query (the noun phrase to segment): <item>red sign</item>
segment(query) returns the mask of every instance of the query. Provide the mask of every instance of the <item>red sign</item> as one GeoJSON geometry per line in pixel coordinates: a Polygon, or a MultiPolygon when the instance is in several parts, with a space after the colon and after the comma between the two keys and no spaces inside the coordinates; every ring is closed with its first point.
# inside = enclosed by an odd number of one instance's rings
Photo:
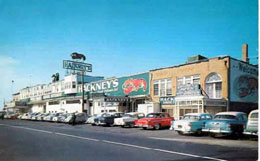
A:
{"type": "Polygon", "coordinates": [[[143,79],[135,79],[129,78],[131,79],[126,80],[122,86],[123,90],[124,90],[124,94],[128,94],[135,91],[136,93],[139,89],[143,89],[144,93],[145,92],[147,88],[147,84],[145,80],[143,79]]]}

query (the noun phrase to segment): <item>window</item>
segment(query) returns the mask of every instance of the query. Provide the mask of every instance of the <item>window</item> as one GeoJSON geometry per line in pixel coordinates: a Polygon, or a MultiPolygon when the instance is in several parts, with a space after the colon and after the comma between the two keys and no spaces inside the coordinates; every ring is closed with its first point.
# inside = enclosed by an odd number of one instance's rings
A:
{"type": "Polygon", "coordinates": [[[192,76],[179,77],[177,80],[177,84],[178,86],[186,84],[200,84],[200,75],[190,75],[192,76]]]}
{"type": "Polygon", "coordinates": [[[206,92],[209,97],[210,98],[221,99],[222,97],[222,80],[219,74],[215,73],[213,73],[209,75],[206,79],[206,92]]]}
{"type": "Polygon", "coordinates": [[[72,88],[76,88],[76,82],[72,82],[72,88]]]}
{"type": "Polygon", "coordinates": [[[154,96],[167,96],[172,95],[172,83],[171,79],[163,79],[161,80],[156,80],[153,82],[154,92],[154,96]]]}

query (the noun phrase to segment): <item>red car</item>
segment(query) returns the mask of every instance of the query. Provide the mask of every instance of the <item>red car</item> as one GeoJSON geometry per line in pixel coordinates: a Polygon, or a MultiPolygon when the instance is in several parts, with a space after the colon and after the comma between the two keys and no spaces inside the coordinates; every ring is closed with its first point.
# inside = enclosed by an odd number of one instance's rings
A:
{"type": "Polygon", "coordinates": [[[169,117],[171,116],[167,113],[162,112],[158,113],[152,113],[146,114],[148,115],[144,118],[137,120],[135,120],[135,126],[140,127],[144,128],[142,129],[152,128],[157,130],[161,128],[162,127],[170,127],[171,125],[171,121],[175,120],[174,119],[173,117],[169,117]]]}

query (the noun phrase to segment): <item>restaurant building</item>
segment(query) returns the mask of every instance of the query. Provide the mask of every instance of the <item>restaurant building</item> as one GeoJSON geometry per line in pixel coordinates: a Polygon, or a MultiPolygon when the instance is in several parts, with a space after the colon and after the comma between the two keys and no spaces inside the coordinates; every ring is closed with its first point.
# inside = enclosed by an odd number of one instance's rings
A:
{"type": "MultiPolygon", "coordinates": [[[[160,102],[162,110],[168,112],[177,119],[187,113],[193,113],[197,112],[201,113],[206,112],[210,113],[214,115],[219,112],[224,111],[239,111],[248,113],[252,110],[258,108],[258,67],[255,66],[248,63],[247,58],[243,61],[232,58],[228,56],[224,56],[212,58],[209,59],[198,54],[197,56],[189,57],[187,63],[175,66],[152,70],[150,71],[151,83],[151,97],[153,101],[160,102]]],[[[243,55],[248,53],[243,50],[243,55]]]]}

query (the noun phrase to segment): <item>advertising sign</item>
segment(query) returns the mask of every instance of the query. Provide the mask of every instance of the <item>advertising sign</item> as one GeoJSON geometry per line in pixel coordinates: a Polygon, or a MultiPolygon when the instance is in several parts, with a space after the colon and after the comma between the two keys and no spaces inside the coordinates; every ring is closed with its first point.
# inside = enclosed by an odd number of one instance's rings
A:
{"type": "Polygon", "coordinates": [[[230,101],[235,102],[258,102],[258,68],[254,66],[237,60],[231,59],[230,60],[230,84],[229,82],[230,88],[230,101]]]}
{"type": "Polygon", "coordinates": [[[159,100],[161,105],[175,105],[175,96],[169,96],[167,97],[160,97],[160,99],[159,100]]]}
{"type": "Polygon", "coordinates": [[[92,72],[92,64],[85,63],[73,61],[67,60],[63,60],[63,67],[64,69],[77,70],[81,71],[92,72]]]}
{"type": "Polygon", "coordinates": [[[127,96],[144,95],[148,95],[149,93],[149,73],[145,73],[141,74],[117,78],[112,78],[94,82],[88,83],[85,85],[85,89],[87,92],[94,93],[104,93],[108,96],[127,96]]]}
{"type": "Polygon", "coordinates": [[[177,90],[177,91],[176,95],[179,96],[202,96],[202,92],[200,88],[200,85],[196,84],[195,85],[193,84],[184,84],[182,85],[178,85],[177,90]]]}

